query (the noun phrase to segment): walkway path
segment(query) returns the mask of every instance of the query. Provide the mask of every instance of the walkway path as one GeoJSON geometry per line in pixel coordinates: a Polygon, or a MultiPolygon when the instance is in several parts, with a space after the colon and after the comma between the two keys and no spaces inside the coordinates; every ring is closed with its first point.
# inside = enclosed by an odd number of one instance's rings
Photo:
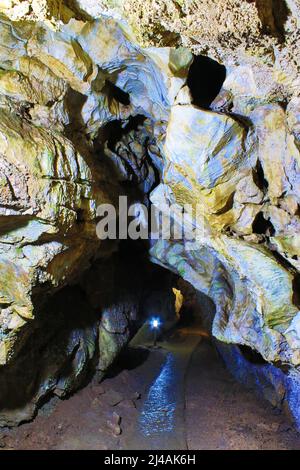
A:
{"type": "MultiPolygon", "coordinates": [[[[293,428],[284,414],[273,408],[271,404],[259,398],[253,393],[237,382],[225,368],[206,332],[202,330],[200,325],[194,324],[190,327],[178,329],[166,342],[160,343],[164,361],[148,389],[139,412],[133,431],[123,442],[123,449],[175,450],[218,449],[300,449],[300,436],[293,428]]],[[[139,342],[143,341],[140,335],[139,342]]]]}
{"type": "Polygon", "coordinates": [[[124,449],[174,450],[217,449],[300,449],[300,438],[284,415],[236,382],[225,368],[205,332],[197,324],[190,327],[175,330],[166,342],[160,343],[161,348],[152,349],[146,335],[139,335],[131,345],[120,357],[118,362],[100,385],[95,380],[65,401],[55,400],[44,407],[34,421],[13,429],[0,432],[0,444],[6,449],[101,449],[105,450],[124,449]],[[121,422],[121,434],[114,434],[106,422],[119,415],[121,422]],[[112,403],[112,396],[119,395],[121,401],[112,403]],[[136,398],[141,394],[141,399],[136,398]]]}
{"type": "Polygon", "coordinates": [[[195,324],[192,328],[180,329],[169,338],[167,342],[160,342],[161,352],[164,356],[164,361],[159,372],[149,388],[148,392],[144,399],[136,425],[132,434],[125,445],[127,449],[169,450],[167,449],[180,450],[187,449],[185,417],[185,376],[191,356],[197,345],[201,339],[200,331],[195,324]]]}

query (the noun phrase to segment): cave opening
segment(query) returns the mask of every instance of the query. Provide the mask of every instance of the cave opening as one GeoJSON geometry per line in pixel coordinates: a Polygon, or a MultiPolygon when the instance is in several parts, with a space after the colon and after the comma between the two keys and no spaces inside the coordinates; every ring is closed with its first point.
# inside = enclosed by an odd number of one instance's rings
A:
{"type": "Polygon", "coordinates": [[[262,212],[259,212],[256,216],[252,224],[253,233],[260,234],[268,236],[270,236],[274,235],[275,231],[274,227],[270,220],[267,220],[264,216],[262,212]]]}
{"type": "Polygon", "coordinates": [[[201,55],[194,56],[194,59],[189,69],[187,80],[187,84],[190,90],[192,98],[192,103],[197,106],[205,109],[209,109],[211,104],[219,93],[226,78],[226,67],[209,57],[201,55]]]}
{"type": "MultiPolygon", "coordinates": [[[[119,22],[102,14],[59,23],[52,31],[47,22],[5,20],[4,42],[15,47],[3,47],[0,81],[1,144],[0,165],[1,214],[0,271],[3,279],[0,288],[0,427],[15,427],[27,423],[3,439],[0,428],[0,448],[13,445],[46,446],[57,449],[72,447],[118,449],[130,442],[130,447],[158,449],[187,448],[198,431],[202,433],[194,447],[208,435],[218,449],[241,441],[257,444],[268,424],[276,430],[265,401],[254,401],[238,383],[254,384],[274,406],[285,407],[297,418],[292,408],[300,387],[288,374],[297,372],[299,331],[300,281],[298,270],[297,236],[292,242],[290,235],[299,225],[300,203],[293,183],[296,164],[296,138],[300,105],[290,85],[273,80],[284,77],[281,68],[290,56],[271,37],[284,40],[285,28],[294,26],[279,1],[248,1],[244,11],[257,11],[261,22],[258,30],[269,35],[265,49],[255,36],[257,24],[251,23],[250,37],[221,29],[207,45],[202,37],[184,37],[160,25],[147,35],[156,45],[140,46],[119,22]],[[186,203],[201,201],[206,234],[194,244],[188,237],[177,239],[172,229],[168,238],[148,240],[118,239],[100,240],[95,228],[100,219],[98,205],[114,206],[118,234],[121,223],[120,195],[138,206],[166,208],[175,201],[179,213],[186,203]],[[262,419],[261,431],[256,434],[256,415],[262,419]],[[284,151],[275,153],[277,135],[284,151]],[[170,43],[177,49],[154,47],[170,43]],[[214,52],[220,63],[204,54],[214,52]],[[24,40],[30,36],[30,47],[24,49],[24,40]],[[276,74],[271,70],[276,56],[276,74]],[[291,403],[286,402],[291,390],[291,403]],[[267,59],[261,62],[262,51],[267,59]]],[[[179,21],[189,16],[179,0],[175,6],[179,21]]],[[[136,214],[126,217],[127,229],[136,214]]],[[[190,2],[192,10],[204,2],[190,2]]],[[[69,15],[75,2],[67,1],[69,15]]],[[[35,5],[29,7],[30,16],[35,14],[35,5]]]]}

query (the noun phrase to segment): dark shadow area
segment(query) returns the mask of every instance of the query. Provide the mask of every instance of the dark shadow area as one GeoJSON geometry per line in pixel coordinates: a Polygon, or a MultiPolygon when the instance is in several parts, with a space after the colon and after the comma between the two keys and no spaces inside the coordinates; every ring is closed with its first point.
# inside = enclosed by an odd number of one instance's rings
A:
{"type": "Polygon", "coordinates": [[[95,152],[99,152],[104,150],[104,145],[106,142],[109,149],[113,151],[116,143],[121,140],[123,133],[122,124],[122,120],[114,120],[110,121],[101,128],[100,129],[97,137],[93,142],[95,152]]]}
{"type": "Polygon", "coordinates": [[[221,215],[227,212],[233,208],[234,200],[235,191],[234,190],[228,198],[224,206],[215,213],[217,215],[221,215]]]}
{"type": "Polygon", "coordinates": [[[189,305],[185,305],[184,302],[179,313],[179,319],[177,323],[176,328],[186,327],[190,326],[194,323],[195,319],[195,315],[193,307],[189,305]]]}
{"type": "Polygon", "coordinates": [[[255,2],[258,13],[262,26],[262,32],[277,37],[280,41],[284,41],[285,25],[287,20],[290,13],[285,0],[255,0],[255,2]]]}
{"type": "Polygon", "coordinates": [[[0,235],[1,237],[7,235],[10,231],[25,227],[32,221],[36,219],[33,216],[27,215],[8,216],[6,215],[4,216],[0,216],[0,235]]]}
{"type": "Polygon", "coordinates": [[[83,120],[81,111],[88,97],[79,92],[69,88],[66,95],[65,102],[67,114],[71,117],[70,121],[66,127],[66,133],[68,138],[73,142],[72,138],[74,137],[74,131],[78,131],[84,128],[85,124],[83,120]]]}
{"type": "Polygon", "coordinates": [[[128,93],[124,91],[109,80],[106,80],[104,86],[102,90],[102,93],[106,94],[109,100],[115,99],[115,100],[124,105],[127,106],[130,104],[130,97],[128,93]]]}
{"type": "Polygon", "coordinates": [[[106,365],[107,372],[111,366],[112,375],[125,368],[133,369],[144,363],[149,355],[147,350],[133,350],[125,348],[127,342],[147,319],[146,303],[150,301],[151,312],[155,311],[156,304],[152,300],[153,291],[158,291],[155,299],[163,297],[164,291],[169,289],[172,275],[169,271],[150,263],[147,255],[149,247],[141,240],[124,240],[119,245],[119,251],[113,254],[107,259],[101,259],[94,261],[91,267],[74,285],[63,288],[50,297],[44,297],[44,304],[35,305],[35,328],[28,322],[27,331],[24,327],[23,347],[7,366],[0,367],[0,408],[2,417],[5,409],[6,416],[12,416],[12,424],[16,421],[24,422],[29,420],[26,410],[32,400],[40,407],[48,402],[54,394],[62,398],[68,398],[88,384],[93,377],[98,377],[99,365],[99,326],[105,312],[109,316],[112,333],[119,336],[118,349],[111,356],[111,362],[106,365]],[[124,316],[128,322],[124,328],[124,316]]]}
{"type": "Polygon", "coordinates": [[[42,308],[40,306],[35,328],[25,346],[11,363],[4,367],[0,368],[0,408],[8,411],[19,410],[22,417],[22,410],[34,397],[38,403],[45,403],[55,390],[58,395],[77,390],[86,383],[95,371],[93,357],[87,358],[88,345],[96,342],[97,332],[94,327],[97,317],[86,298],[86,294],[77,286],[75,287],[66,287],[50,298],[42,308]],[[77,367],[86,356],[85,365],[78,374],[77,367]],[[39,389],[44,388],[45,394],[38,399],[39,389]]]}
{"type": "Polygon", "coordinates": [[[279,36],[280,39],[284,40],[285,26],[286,23],[290,14],[287,4],[285,0],[273,0],[273,7],[272,9],[275,20],[275,23],[279,36]]]}
{"type": "Polygon", "coordinates": [[[296,273],[293,280],[292,284],[293,292],[292,301],[295,306],[299,309],[300,309],[300,274],[298,273],[296,273]]]}
{"type": "Polygon", "coordinates": [[[109,370],[104,377],[108,378],[112,378],[118,375],[124,370],[132,370],[137,368],[147,361],[150,351],[148,349],[141,347],[136,348],[126,347],[119,355],[117,359],[109,370]]]}
{"type": "Polygon", "coordinates": [[[122,190],[122,194],[126,194],[134,202],[142,202],[149,205],[149,200],[147,196],[152,189],[159,184],[160,180],[159,172],[152,159],[149,150],[149,146],[153,141],[153,136],[149,130],[149,122],[145,124],[146,116],[139,114],[124,120],[118,119],[108,123],[100,129],[96,138],[93,142],[94,152],[97,154],[98,162],[104,162],[110,170],[115,176],[122,190]]]}
{"type": "Polygon", "coordinates": [[[260,160],[257,160],[256,166],[254,170],[253,168],[252,174],[253,176],[253,180],[258,188],[263,191],[265,192],[268,188],[269,184],[265,177],[263,168],[261,164],[260,160]]]}
{"type": "Polygon", "coordinates": [[[277,262],[286,270],[293,275],[292,288],[293,292],[292,297],[292,301],[295,306],[299,309],[300,309],[300,273],[298,273],[292,264],[284,257],[278,252],[276,251],[272,251],[272,253],[277,262]]]}
{"type": "Polygon", "coordinates": [[[245,359],[249,362],[253,364],[260,365],[265,365],[269,363],[264,359],[260,353],[245,345],[238,345],[239,349],[245,359]]]}
{"type": "Polygon", "coordinates": [[[95,151],[103,151],[105,142],[108,147],[111,151],[115,151],[115,147],[118,142],[122,140],[122,137],[128,134],[132,131],[138,131],[139,127],[142,126],[147,118],[143,115],[138,115],[129,117],[128,121],[125,125],[121,120],[114,120],[109,122],[100,129],[97,137],[94,141],[94,147],[95,151]]]}
{"type": "Polygon", "coordinates": [[[256,216],[253,222],[252,227],[254,233],[258,234],[262,234],[267,236],[271,236],[274,235],[275,231],[273,224],[268,220],[265,219],[262,212],[259,212],[256,216]]]}
{"type": "Polygon", "coordinates": [[[190,67],[187,80],[187,84],[190,89],[193,104],[202,108],[208,109],[220,91],[225,80],[226,76],[226,68],[214,60],[208,57],[200,55],[201,56],[194,56],[194,60],[190,67]]]}

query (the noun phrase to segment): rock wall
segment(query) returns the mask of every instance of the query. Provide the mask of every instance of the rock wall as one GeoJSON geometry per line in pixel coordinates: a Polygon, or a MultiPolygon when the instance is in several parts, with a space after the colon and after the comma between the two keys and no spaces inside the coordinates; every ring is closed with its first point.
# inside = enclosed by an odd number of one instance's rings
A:
{"type": "MultiPolygon", "coordinates": [[[[37,18],[32,16],[35,10],[33,1],[27,21],[15,22],[2,13],[0,17],[0,169],[1,173],[0,212],[0,304],[0,423],[12,425],[32,417],[38,404],[51,392],[63,396],[79,386],[91,368],[104,372],[129,338],[138,316],[140,301],[139,281],[134,273],[126,289],[122,285],[129,272],[111,282],[110,266],[104,263],[117,249],[117,241],[101,242],[96,235],[97,207],[104,202],[117,206],[119,194],[128,195],[132,202],[146,196],[155,183],[155,171],[146,154],[146,143],[156,150],[154,135],[167,119],[167,88],[153,59],[132,42],[123,27],[111,18],[82,21],[73,18],[66,24],[60,21],[54,25],[53,17],[37,18]]],[[[141,281],[144,277],[134,262],[141,281]]],[[[116,267],[120,262],[113,257],[116,267]]]]}
{"type": "MultiPolygon", "coordinates": [[[[82,282],[83,273],[97,264],[97,259],[109,257],[116,248],[116,243],[103,244],[96,236],[96,206],[103,202],[115,203],[119,194],[127,194],[132,201],[150,202],[164,212],[172,202],[177,204],[179,213],[186,202],[201,210],[190,231],[197,229],[203,235],[191,244],[189,240],[153,240],[150,252],[151,260],[180,275],[214,302],[213,334],[222,342],[244,345],[258,351],[267,362],[298,377],[300,361],[299,263],[299,137],[299,99],[298,46],[299,4],[295,1],[281,2],[284,8],[279,8],[277,1],[231,2],[148,1],[90,2],[84,0],[61,3],[28,1],[14,1],[1,8],[0,29],[0,121],[1,215],[0,265],[1,273],[0,358],[3,381],[14,386],[15,371],[27,356],[31,344],[44,343],[38,326],[47,315],[48,296],[59,295],[72,284],[82,282]],[[226,66],[226,77],[220,92],[210,104],[201,107],[190,87],[193,62],[196,73],[213,81],[217,79],[208,63],[192,56],[192,52],[209,55],[226,66]],[[123,17],[133,26],[137,39],[132,34],[123,17]],[[189,48],[156,47],[183,44],[189,48]]],[[[101,305],[87,339],[82,329],[75,346],[76,351],[83,347],[79,371],[100,352],[100,370],[105,370],[129,336],[125,311],[138,312],[137,302],[117,295],[115,307],[101,305]]],[[[64,348],[63,358],[57,359],[55,373],[51,375],[42,363],[39,367],[50,385],[38,380],[34,399],[27,394],[23,401],[31,410],[19,416],[3,414],[3,422],[13,423],[32,415],[36,403],[51,389],[69,390],[81,381],[73,380],[70,386],[60,386],[62,373],[58,371],[67,353],[64,348]]],[[[94,290],[84,288],[90,304],[94,290]]],[[[69,328],[67,336],[74,337],[75,325],[69,328]]],[[[7,392],[2,401],[5,408],[7,392]]],[[[192,81],[197,87],[197,75],[192,81]]]]}
{"type": "Polygon", "coordinates": [[[276,410],[284,411],[289,418],[293,421],[298,429],[300,428],[299,397],[299,390],[300,382],[299,373],[292,369],[284,371],[272,364],[264,363],[260,360],[247,358],[238,346],[223,343],[216,341],[216,347],[224,361],[227,368],[238,381],[244,384],[247,388],[251,389],[261,398],[268,400],[276,410]]]}

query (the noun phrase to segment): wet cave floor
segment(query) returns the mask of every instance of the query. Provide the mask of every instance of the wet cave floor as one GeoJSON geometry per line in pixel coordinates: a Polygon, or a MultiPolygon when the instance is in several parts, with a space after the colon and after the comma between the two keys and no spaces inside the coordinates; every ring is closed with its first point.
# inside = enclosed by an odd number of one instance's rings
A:
{"type": "Polygon", "coordinates": [[[217,354],[206,332],[195,324],[190,326],[177,328],[159,343],[160,347],[154,350],[149,344],[133,345],[124,352],[107,377],[99,384],[94,381],[66,400],[53,399],[43,407],[34,421],[12,430],[2,431],[0,440],[1,450],[22,449],[97,449],[101,450],[132,449],[236,449],[300,449],[300,437],[284,415],[233,379],[217,354]]]}

